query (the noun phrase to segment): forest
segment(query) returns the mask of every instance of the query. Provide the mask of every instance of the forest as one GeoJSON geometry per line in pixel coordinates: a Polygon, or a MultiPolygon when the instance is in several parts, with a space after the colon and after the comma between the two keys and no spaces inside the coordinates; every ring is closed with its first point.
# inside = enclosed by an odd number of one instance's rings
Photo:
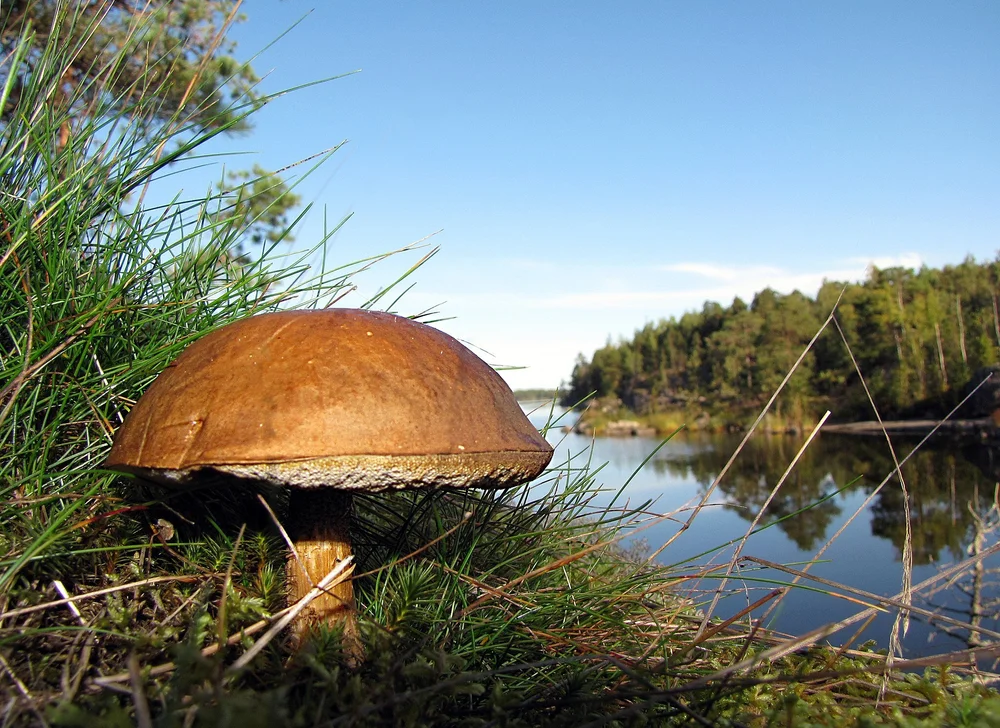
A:
{"type": "MultiPolygon", "coordinates": [[[[814,298],[797,291],[784,295],[767,288],[756,294],[749,305],[738,297],[727,307],[707,301],[701,310],[647,324],[630,339],[607,343],[589,359],[578,357],[563,404],[571,406],[591,396],[619,399],[624,407],[641,416],[669,411],[746,413],[765,404],[825,322],[831,318],[794,373],[775,405],[777,415],[794,422],[830,410],[833,422],[875,419],[864,382],[883,419],[941,416],[955,405],[984,368],[997,364],[1000,357],[1000,316],[998,312],[1000,258],[982,264],[969,256],[960,264],[939,268],[870,268],[863,283],[824,282],[814,298]]],[[[967,404],[957,416],[969,416],[967,404]]]]}

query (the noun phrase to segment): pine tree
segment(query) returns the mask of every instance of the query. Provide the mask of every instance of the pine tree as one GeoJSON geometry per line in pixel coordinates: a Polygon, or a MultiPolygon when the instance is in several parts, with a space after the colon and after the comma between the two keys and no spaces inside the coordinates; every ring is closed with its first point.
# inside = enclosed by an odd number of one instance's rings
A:
{"type": "MultiPolygon", "coordinates": [[[[0,51],[7,60],[0,71],[0,84],[10,83],[11,93],[0,117],[0,125],[8,122],[28,79],[50,60],[41,50],[54,43],[71,49],[71,61],[61,73],[61,83],[50,90],[50,112],[64,118],[55,137],[46,141],[55,180],[73,172],[58,167],[79,156],[60,152],[77,141],[74,130],[91,121],[96,109],[131,120],[133,135],[150,137],[159,126],[167,125],[191,133],[209,131],[232,134],[250,131],[247,114],[264,102],[254,89],[259,79],[250,65],[234,58],[236,44],[225,36],[233,24],[245,20],[232,0],[16,0],[0,3],[0,51]],[[30,38],[33,51],[19,56],[13,52],[22,37],[30,38]],[[107,74],[109,62],[120,57],[113,74],[107,74]]],[[[280,177],[256,166],[252,172],[233,172],[217,188],[233,204],[218,216],[220,224],[233,225],[244,241],[262,242],[287,238],[288,211],[301,202],[280,177]]],[[[244,255],[242,242],[233,253],[244,255]]],[[[182,131],[173,138],[182,140],[187,135],[182,131]]],[[[101,154],[84,149],[83,154],[101,154]]]]}

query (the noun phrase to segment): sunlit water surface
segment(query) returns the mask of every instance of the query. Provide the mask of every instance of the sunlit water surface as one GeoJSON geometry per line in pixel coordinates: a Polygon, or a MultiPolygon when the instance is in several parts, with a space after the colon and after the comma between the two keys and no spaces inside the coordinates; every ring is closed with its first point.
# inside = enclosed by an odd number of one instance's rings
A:
{"type": "MultiPolygon", "coordinates": [[[[741,554],[800,569],[815,559],[815,555],[841,528],[845,529],[809,568],[809,575],[878,595],[895,596],[903,587],[902,553],[906,521],[901,486],[895,478],[865,504],[878,484],[893,470],[885,440],[825,435],[811,444],[768,507],[760,525],[790,517],[749,537],[741,554]],[[790,515],[828,496],[833,496],[798,515],[790,515]]],[[[556,450],[551,467],[602,467],[595,480],[605,487],[594,505],[641,506],[669,518],[653,519],[622,543],[655,552],[680,530],[739,444],[742,436],[677,435],[661,447],[643,468],[639,466],[662,442],[657,438],[592,438],[553,428],[547,434],[556,450]]],[[[952,446],[918,451],[902,470],[909,494],[914,562],[912,581],[916,585],[966,557],[978,532],[985,547],[996,543],[996,511],[990,512],[997,475],[988,448],[952,446]]],[[[681,565],[691,573],[708,564],[728,564],[735,545],[713,550],[743,536],[802,444],[804,437],[759,435],[743,449],[688,529],[655,558],[663,565],[681,565]]],[[[845,592],[804,578],[803,587],[791,590],[768,620],[768,627],[794,635],[852,616],[863,609],[863,595],[852,601],[815,590],[845,592]]],[[[714,613],[728,618],[795,577],[743,560],[742,570],[734,573],[714,613]]],[[[948,631],[921,618],[914,618],[904,640],[904,656],[913,658],[968,647],[968,630],[948,631]]],[[[934,595],[925,590],[914,597],[914,604],[961,621],[970,620],[972,576],[934,595]]],[[[1000,569],[1000,559],[990,557],[980,580],[984,628],[998,629],[992,569],[1000,569]]],[[[894,616],[880,613],[853,645],[870,639],[887,646],[894,616]]],[[[697,583],[691,596],[707,608],[720,581],[709,577],[697,583]]],[[[550,416],[550,406],[522,405],[539,428],[550,416]]],[[[851,638],[861,622],[830,638],[838,644],[851,638]]],[[[896,443],[899,458],[909,452],[913,444],[896,443]]]]}

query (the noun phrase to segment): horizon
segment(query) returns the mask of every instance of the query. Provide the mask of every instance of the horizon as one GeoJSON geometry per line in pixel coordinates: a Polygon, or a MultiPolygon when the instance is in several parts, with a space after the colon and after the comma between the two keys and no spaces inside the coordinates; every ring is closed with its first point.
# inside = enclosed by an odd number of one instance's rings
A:
{"type": "MultiPolygon", "coordinates": [[[[820,286],[830,283],[849,285],[864,285],[873,266],[881,271],[897,268],[917,273],[923,269],[940,270],[967,262],[982,265],[991,261],[1000,262],[1000,249],[992,258],[976,259],[971,255],[965,256],[962,261],[945,263],[939,266],[927,266],[925,262],[918,265],[907,265],[905,261],[893,266],[881,266],[870,264],[862,279],[849,281],[832,279],[821,280],[820,286]]],[[[706,299],[701,306],[688,309],[678,314],[672,314],[650,321],[645,325],[676,322],[684,316],[690,314],[699,314],[708,304],[716,304],[728,310],[738,299],[750,308],[757,295],[767,288],[755,292],[751,297],[734,296],[728,303],[726,301],[706,299]]],[[[613,340],[609,334],[603,346],[617,346],[631,341],[644,327],[640,327],[629,333],[623,333],[613,340]]],[[[803,291],[796,288],[786,292],[778,291],[779,295],[787,295],[797,292],[816,302],[819,287],[814,291],[803,291]]],[[[547,387],[511,387],[515,393],[544,391],[547,387]]],[[[553,391],[568,391],[570,380],[568,378],[558,385],[547,388],[553,391]]],[[[583,353],[587,360],[592,360],[594,351],[589,354],[583,353]]]]}
{"type": "MultiPolygon", "coordinates": [[[[994,137],[1000,102],[991,91],[1000,79],[1000,6],[984,3],[945,7],[925,2],[849,3],[830,6],[778,2],[765,7],[644,3],[611,13],[601,3],[581,2],[570,13],[554,6],[500,7],[454,2],[319,7],[248,0],[242,7],[249,20],[230,31],[240,58],[252,60],[267,94],[361,68],[362,72],[278,98],[256,113],[250,136],[217,139],[209,151],[221,154],[253,153],[225,160],[228,167],[278,170],[349,138],[327,165],[295,188],[313,208],[295,231],[295,250],[306,250],[345,215],[353,215],[323,252],[342,263],[425,239],[443,250],[411,277],[417,284],[393,310],[408,316],[433,308],[444,318],[434,325],[462,340],[493,365],[525,365],[529,368],[500,371],[513,389],[553,389],[570,377],[575,360],[652,322],[770,289],[814,296],[823,280],[861,281],[868,267],[934,267],[995,258],[1000,238],[1000,146],[994,137]]],[[[375,266],[340,305],[357,305],[429,252],[427,247],[375,266]]],[[[210,167],[176,179],[202,189],[220,174],[210,167]]],[[[284,175],[294,182],[302,173],[295,167],[284,175]]]]}

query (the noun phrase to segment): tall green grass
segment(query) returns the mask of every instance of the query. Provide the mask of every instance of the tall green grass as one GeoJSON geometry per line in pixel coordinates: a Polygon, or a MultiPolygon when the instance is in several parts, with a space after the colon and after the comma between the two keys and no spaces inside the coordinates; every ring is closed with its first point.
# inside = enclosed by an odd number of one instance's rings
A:
{"type": "MultiPolygon", "coordinates": [[[[146,203],[145,189],[167,170],[197,162],[198,151],[218,133],[179,115],[160,122],[149,89],[127,118],[120,113],[119,59],[111,59],[69,103],[50,104],[90,18],[66,3],[68,36],[37,49],[28,33],[2,67],[6,81],[0,101],[8,121],[0,132],[0,710],[4,725],[321,726],[443,725],[477,726],[789,723],[803,716],[818,724],[841,725],[860,718],[892,720],[893,709],[929,722],[962,710],[966,726],[990,707],[988,694],[968,681],[902,677],[882,704],[868,674],[884,670],[876,655],[839,656],[825,650],[776,655],[758,664],[753,655],[788,644],[736,622],[705,627],[697,606],[683,596],[685,583],[713,575],[692,566],[658,567],[621,548],[620,539],[643,524],[643,509],[597,508],[600,468],[580,458],[554,463],[539,483],[505,492],[429,493],[360,498],[357,504],[355,583],[369,660],[354,672],[343,667],[336,633],[322,633],[297,655],[264,634],[284,607],[284,544],[252,489],[238,483],[173,493],[101,470],[114,431],[141,392],[188,343],[233,320],[280,307],[328,305],[380,257],[317,270],[307,265],[313,251],[290,256],[278,240],[255,256],[235,258],[241,226],[230,222],[225,197],[178,195],[167,204],[146,203]],[[258,641],[263,650],[246,668],[234,668],[234,659],[258,641]],[[31,76],[17,77],[19,57],[40,54],[31,76]],[[73,131],[66,145],[57,141],[66,124],[73,131]],[[89,114],[71,113],[86,98],[89,114]]],[[[281,497],[264,492],[280,518],[281,497]]]]}

